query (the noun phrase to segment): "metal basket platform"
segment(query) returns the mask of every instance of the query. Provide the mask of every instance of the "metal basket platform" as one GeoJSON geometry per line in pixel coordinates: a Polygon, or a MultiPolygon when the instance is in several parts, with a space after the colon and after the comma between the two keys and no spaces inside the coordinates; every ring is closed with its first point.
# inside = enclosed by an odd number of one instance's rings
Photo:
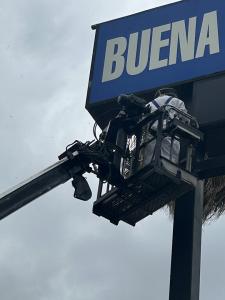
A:
{"type": "Polygon", "coordinates": [[[132,176],[125,180],[125,184],[121,188],[111,187],[104,195],[99,195],[98,199],[94,202],[93,211],[96,215],[104,217],[117,226],[120,220],[134,226],[137,222],[158,210],[169,202],[181,196],[194,187],[196,179],[192,174],[179,168],[174,164],[165,159],[161,158],[161,168],[156,168],[152,165],[147,166],[132,176]]]}
{"type": "MultiPolygon", "coordinates": [[[[117,147],[115,150],[113,163],[123,179],[121,184],[112,186],[107,181],[104,183],[100,180],[97,198],[93,206],[93,213],[106,218],[115,225],[122,221],[134,226],[137,222],[153,213],[171,201],[178,198],[196,186],[197,178],[195,173],[192,169],[193,154],[193,150],[203,139],[203,135],[198,129],[197,121],[191,116],[172,107],[165,106],[140,120],[135,126],[133,130],[127,129],[126,125],[108,128],[111,136],[113,131],[117,130],[117,138],[113,137],[117,147]],[[165,139],[170,136],[170,141],[173,139],[183,143],[185,147],[183,162],[179,155],[166,157],[161,150],[165,139]],[[173,119],[169,118],[168,109],[173,111],[177,117],[173,119]],[[123,156],[123,153],[128,153],[128,156],[123,156]],[[120,151],[116,151],[119,147],[120,151]]],[[[173,144],[171,141],[169,152],[171,155],[173,148],[173,144]]]]}

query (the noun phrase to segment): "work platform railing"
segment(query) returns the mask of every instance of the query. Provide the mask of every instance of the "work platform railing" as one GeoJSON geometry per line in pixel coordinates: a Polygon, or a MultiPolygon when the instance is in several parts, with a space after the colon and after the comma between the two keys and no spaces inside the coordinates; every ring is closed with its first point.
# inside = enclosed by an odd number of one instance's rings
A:
{"type": "Polygon", "coordinates": [[[108,131],[116,130],[116,148],[114,155],[113,162],[119,172],[121,177],[124,179],[121,185],[114,186],[105,181],[100,180],[98,190],[97,199],[94,203],[93,207],[93,211],[96,215],[105,217],[113,223],[117,225],[120,220],[134,226],[137,222],[156,211],[167,203],[180,197],[195,187],[197,183],[197,176],[194,171],[194,166],[198,156],[198,150],[199,146],[203,140],[203,134],[199,131],[197,120],[190,115],[168,105],[163,107],[152,113],[144,114],[133,122],[122,114],[118,123],[113,129],[109,127],[108,131]]]}

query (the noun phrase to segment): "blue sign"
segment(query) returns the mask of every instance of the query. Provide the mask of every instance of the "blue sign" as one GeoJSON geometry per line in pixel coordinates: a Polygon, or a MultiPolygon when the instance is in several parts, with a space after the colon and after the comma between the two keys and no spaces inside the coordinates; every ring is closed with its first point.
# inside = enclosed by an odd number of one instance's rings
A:
{"type": "Polygon", "coordinates": [[[202,0],[194,1],[186,0],[175,3],[107,22],[97,25],[96,39],[89,85],[88,100],[89,104],[99,103],[106,100],[112,99],[122,93],[138,93],[173,84],[177,84],[181,82],[190,81],[225,70],[225,0],[202,0]]]}

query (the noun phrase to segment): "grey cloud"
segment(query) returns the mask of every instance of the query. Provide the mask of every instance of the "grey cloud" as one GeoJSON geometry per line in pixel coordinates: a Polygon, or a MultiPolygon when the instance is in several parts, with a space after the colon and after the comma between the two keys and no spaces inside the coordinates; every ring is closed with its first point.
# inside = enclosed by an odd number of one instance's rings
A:
{"type": "MultiPolygon", "coordinates": [[[[92,129],[93,121],[84,108],[94,36],[94,32],[89,28],[93,24],[150,8],[157,5],[165,4],[169,1],[118,1],[72,1],[2,0],[0,4],[0,33],[1,37],[0,50],[0,82],[1,90],[0,133],[1,146],[0,151],[1,191],[32,175],[57,160],[57,155],[64,151],[66,145],[75,139],[92,139],[92,129]]],[[[0,280],[1,299],[6,300],[18,299],[25,300],[53,300],[138,299],[168,299],[172,223],[163,211],[144,220],[134,228],[121,223],[117,228],[107,221],[92,214],[92,201],[85,203],[73,199],[71,183],[66,183],[0,222],[0,265],[1,269],[0,280]]],[[[202,286],[201,299],[208,300],[214,295],[216,300],[223,300],[225,291],[222,278],[224,277],[223,256],[225,246],[222,238],[224,222],[222,217],[218,222],[204,228],[203,243],[202,276],[202,286]]],[[[98,182],[95,178],[88,176],[92,189],[96,192],[98,182]]]]}

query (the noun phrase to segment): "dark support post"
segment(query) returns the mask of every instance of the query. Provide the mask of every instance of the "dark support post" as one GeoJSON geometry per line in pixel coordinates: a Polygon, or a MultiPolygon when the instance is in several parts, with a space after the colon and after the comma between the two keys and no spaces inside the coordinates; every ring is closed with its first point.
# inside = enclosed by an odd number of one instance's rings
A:
{"type": "Polygon", "coordinates": [[[170,291],[169,300],[198,300],[199,298],[200,275],[201,255],[201,244],[202,222],[203,203],[204,195],[204,181],[199,180],[195,189],[176,200],[175,209],[173,233],[172,257],[171,262],[170,291]]]}

